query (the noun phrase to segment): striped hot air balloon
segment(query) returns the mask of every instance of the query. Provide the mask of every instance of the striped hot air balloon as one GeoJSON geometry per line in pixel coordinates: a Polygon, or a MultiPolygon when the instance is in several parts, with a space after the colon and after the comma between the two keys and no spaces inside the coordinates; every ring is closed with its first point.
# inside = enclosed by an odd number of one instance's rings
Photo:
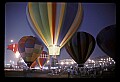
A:
{"type": "Polygon", "coordinates": [[[7,49],[10,50],[12,50],[15,54],[18,50],[18,44],[11,44],[7,46],[7,49]]]}
{"type": "Polygon", "coordinates": [[[37,57],[37,62],[39,65],[41,69],[42,69],[45,64],[47,61],[49,56],[47,52],[45,51],[44,50],[38,58],[37,57]]]}
{"type": "Polygon", "coordinates": [[[29,2],[26,11],[27,9],[27,17],[29,22],[31,26],[33,31],[37,34],[37,36],[41,38],[41,39],[47,47],[49,51],[49,55],[58,55],[60,54],[60,50],[72,36],[77,30],[79,28],[82,18],[82,7],[81,3],[69,3],[61,2],[63,3],[55,2],[29,2]]]}
{"type": "Polygon", "coordinates": [[[49,59],[49,55],[48,52],[44,51],[42,51],[42,52],[38,58],[34,61],[30,67],[33,68],[38,64],[40,68],[41,70],[45,64],[46,64],[48,59],[49,59]]]}
{"type": "Polygon", "coordinates": [[[90,34],[86,32],[77,32],[67,43],[65,46],[65,48],[68,53],[74,60],[78,65],[78,68],[80,66],[84,66],[84,64],[90,56],[92,53],[95,47],[96,42],[95,41],[94,37],[90,34]]]}
{"type": "Polygon", "coordinates": [[[33,62],[38,58],[38,55],[39,57],[44,47],[40,41],[39,42],[38,38],[31,36],[24,36],[19,40],[18,45],[18,50],[21,56],[25,62],[28,66],[29,68],[33,62]]]}

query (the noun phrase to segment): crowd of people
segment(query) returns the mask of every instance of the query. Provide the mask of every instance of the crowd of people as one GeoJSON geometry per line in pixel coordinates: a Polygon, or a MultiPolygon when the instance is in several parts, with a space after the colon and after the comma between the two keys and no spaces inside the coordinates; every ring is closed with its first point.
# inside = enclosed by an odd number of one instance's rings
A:
{"type": "MultiPolygon", "coordinates": [[[[114,69],[114,68],[113,66],[111,70],[111,67],[103,67],[105,68],[101,67],[92,67],[94,68],[81,67],[75,68],[77,67],[73,68],[70,68],[70,66],[67,70],[68,74],[68,78],[80,77],[83,78],[81,77],[94,78],[100,78],[104,77],[106,72],[108,72],[110,74],[114,72],[115,72],[114,69]]],[[[113,77],[114,77],[114,76],[113,75],[113,77]]]]}

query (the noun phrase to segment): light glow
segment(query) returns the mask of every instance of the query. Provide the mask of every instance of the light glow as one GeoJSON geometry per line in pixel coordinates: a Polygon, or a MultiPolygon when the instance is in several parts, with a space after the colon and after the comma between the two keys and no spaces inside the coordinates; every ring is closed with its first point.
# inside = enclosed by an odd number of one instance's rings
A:
{"type": "Polygon", "coordinates": [[[13,40],[10,40],[10,42],[13,42],[13,40]]]}
{"type": "Polygon", "coordinates": [[[66,64],[69,64],[67,61],[66,64]]]}
{"type": "Polygon", "coordinates": [[[63,63],[65,62],[61,62],[61,65],[65,64],[63,63]]]}
{"type": "Polygon", "coordinates": [[[17,50],[15,54],[16,58],[19,58],[20,54],[17,50]]]}
{"type": "Polygon", "coordinates": [[[48,47],[49,53],[49,55],[60,55],[60,47],[55,45],[50,46],[48,47]]]}

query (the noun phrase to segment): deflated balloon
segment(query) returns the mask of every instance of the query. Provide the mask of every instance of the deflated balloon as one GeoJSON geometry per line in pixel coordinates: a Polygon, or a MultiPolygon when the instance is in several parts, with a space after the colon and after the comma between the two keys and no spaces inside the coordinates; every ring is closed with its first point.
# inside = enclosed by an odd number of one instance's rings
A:
{"type": "Polygon", "coordinates": [[[69,40],[65,46],[65,48],[68,53],[74,60],[78,65],[79,66],[83,66],[84,64],[90,56],[92,53],[95,47],[95,43],[96,45],[94,37],[90,34],[86,32],[76,32],[78,33],[74,33],[76,34],[69,40]]]}
{"type": "Polygon", "coordinates": [[[44,47],[40,41],[39,42],[38,38],[31,36],[25,36],[21,38],[18,43],[18,50],[25,63],[28,65],[29,68],[33,62],[39,57],[44,47]]]}

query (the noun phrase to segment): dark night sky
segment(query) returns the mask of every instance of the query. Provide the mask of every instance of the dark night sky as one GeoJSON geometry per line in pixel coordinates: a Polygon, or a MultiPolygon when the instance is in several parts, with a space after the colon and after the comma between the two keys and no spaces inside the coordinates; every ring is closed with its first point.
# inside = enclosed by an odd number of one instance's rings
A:
{"type": "MultiPolygon", "coordinates": [[[[17,43],[21,37],[29,35],[35,36],[32,32],[28,23],[26,16],[26,8],[27,2],[10,2],[5,4],[5,55],[4,57],[5,63],[9,63],[10,60],[16,61],[15,62],[16,65],[17,57],[16,59],[14,54],[11,50],[7,50],[7,45],[12,43],[10,41],[10,40],[14,40],[13,44],[14,43],[17,43]]],[[[89,33],[94,36],[95,39],[96,37],[100,30],[101,30],[105,27],[114,24],[116,24],[116,5],[113,3],[82,3],[84,15],[83,18],[83,20],[79,29],[77,30],[80,31],[84,31],[89,33]]],[[[92,57],[93,58],[94,57],[106,55],[96,44],[95,48],[93,52],[90,57],[90,58],[92,57]]],[[[63,47],[61,50],[60,57],[59,55],[58,59],[71,58],[63,47]]]]}

